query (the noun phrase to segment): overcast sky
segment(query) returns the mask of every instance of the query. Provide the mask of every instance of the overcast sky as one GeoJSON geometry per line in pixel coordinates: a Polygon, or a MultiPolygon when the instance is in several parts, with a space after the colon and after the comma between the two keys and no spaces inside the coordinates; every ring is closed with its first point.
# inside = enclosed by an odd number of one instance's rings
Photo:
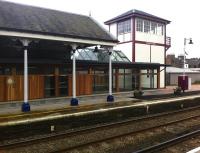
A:
{"type": "Polygon", "coordinates": [[[170,36],[172,39],[172,47],[167,51],[167,55],[173,53],[176,55],[183,54],[184,38],[192,38],[194,43],[193,45],[187,45],[186,49],[188,53],[187,59],[189,57],[200,57],[200,40],[198,35],[200,34],[200,20],[198,17],[200,13],[199,2],[198,0],[6,0],[9,1],[37,6],[59,10],[75,13],[87,15],[91,12],[92,17],[96,19],[99,23],[103,25],[103,22],[114,17],[132,9],[137,9],[160,17],[172,21],[167,27],[167,36],[170,36]]]}

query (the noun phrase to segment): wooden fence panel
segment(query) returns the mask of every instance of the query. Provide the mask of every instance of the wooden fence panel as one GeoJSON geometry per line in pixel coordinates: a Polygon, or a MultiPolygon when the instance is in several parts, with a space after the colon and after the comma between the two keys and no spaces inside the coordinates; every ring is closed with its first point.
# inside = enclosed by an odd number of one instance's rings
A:
{"type": "MultiPolygon", "coordinates": [[[[77,97],[79,95],[88,95],[93,93],[93,75],[87,74],[78,74],[76,80],[76,93],[77,97]]],[[[72,96],[72,76],[69,76],[68,79],[68,95],[71,96],[72,96]]]]}
{"type": "Polygon", "coordinates": [[[5,96],[5,76],[0,76],[0,103],[2,101],[6,101],[5,96]]]}
{"type": "Polygon", "coordinates": [[[24,91],[23,90],[23,76],[15,75],[17,76],[6,76],[6,83],[5,87],[6,85],[5,90],[6,88],[5,92],[6,90],[6,101],[10,101],[23,100],[24,91]]]}
{"type": "Polygon", "coordinates": [[[84,92],[85,90],[84,94],[88,95],[93,93],[93,75],[85,75],[85,87],[84,92]]]}
{"type": "Polygon", "coordinates": [[[44,76],[38,75],[29,75],[29,99],[35,99],[44,98],[44,76]]]}

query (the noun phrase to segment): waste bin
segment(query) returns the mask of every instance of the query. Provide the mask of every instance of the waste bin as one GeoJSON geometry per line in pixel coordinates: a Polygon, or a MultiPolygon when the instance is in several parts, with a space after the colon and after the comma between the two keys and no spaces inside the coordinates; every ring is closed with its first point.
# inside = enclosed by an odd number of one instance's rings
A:
{"type": "Polygon", "coordinates": [[[180,76],[178,76],[178,86],[181,87],[182,90],[185,91],[183,90],[188,90],[188,76],[182,75],[180,76]]]}

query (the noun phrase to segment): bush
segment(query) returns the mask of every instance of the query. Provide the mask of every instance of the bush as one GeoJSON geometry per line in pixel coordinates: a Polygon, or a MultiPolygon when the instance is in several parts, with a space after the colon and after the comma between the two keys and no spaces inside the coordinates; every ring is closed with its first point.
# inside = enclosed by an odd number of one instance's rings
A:
{"type": "Polygon", "coordinates": [[[134,90],[133,94],[135,98],[141,97],[142,96],[144,92],[141,90],[134,90]]]}
{"type": "Polygon", "coordinates": [[[174,90],[174,94],[177,95],[181,95],[182,88],[178,86],[178,88],[177,86],[174,90]]]}

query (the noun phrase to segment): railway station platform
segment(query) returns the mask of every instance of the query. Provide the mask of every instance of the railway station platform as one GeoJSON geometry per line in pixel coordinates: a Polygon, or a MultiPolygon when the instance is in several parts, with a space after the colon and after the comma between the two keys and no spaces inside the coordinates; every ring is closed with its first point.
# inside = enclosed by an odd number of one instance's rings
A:
{"type": "MultiPolygon", "coordinates": [[[[30,103],[31,107],[31,111],[27,113],[25,113],[21,112],[21,109],[22,101],[8,102],[1,102],[0,105],[0,117],[3,116],[7,116],[17,114],[21,114],[19,115],[26,114],[32,114],[41,112],[45,112],[52,111],[54,112],[61,109],[72,110],[92,107],[97,108],[105,107],[110,104],[106,101],[107,93],[103,94],[99,94],[86,96],[81,96],[77,97],[79,100],[79,106],[70,106],[70,101],[71,97],[52,98],[36,100],[31,100],[30,103]]],[[[136,104],[134,105],[140,104],[142,104],[138,102],[145,101],[151,101],[153,97],[154,98],[159,97],[161,100],[163,96],[165,99],[169,96],[167,95],[173,95],[173,93],[175,86],[167,86],[166,88],[162,89],[160,89],[144,90],[144,93],[142,99],[137,99],[133,97],[133,91],[129,92],[123,92],[115,93],[113,94],[115,98],[115,104],[120,106],[125,105],[136,104]]],[[[182,96],[191,95],[198,95],[198,93],[200,97],[200,85],[192,85],[192,89],[185,91],[185,94],[182,96]]]]}

